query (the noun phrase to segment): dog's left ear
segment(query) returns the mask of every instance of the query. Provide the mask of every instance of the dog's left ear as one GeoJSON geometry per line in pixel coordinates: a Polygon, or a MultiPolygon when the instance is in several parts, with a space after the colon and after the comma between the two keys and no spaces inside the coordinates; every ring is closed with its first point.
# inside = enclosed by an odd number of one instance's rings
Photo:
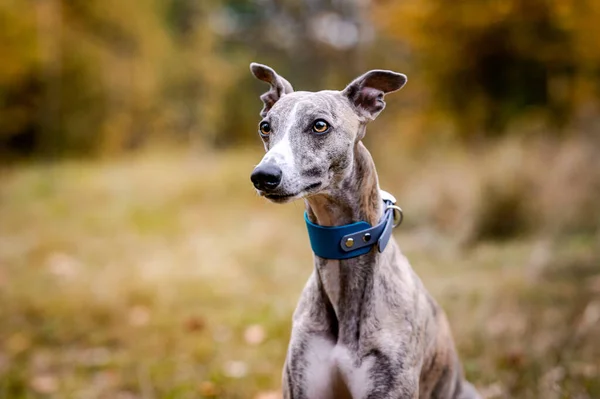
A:
{"type": "Polygon", "coordinates": [[[341,93],[348,97],[350,101],[359,115],[371,120],[374,120],[385,107],[384,95],[398,90],[404,86],[407,81],[407,77],[403,74],[398,73],[386,70],[372,70],[352,81],[341,93]]]}
{"type": "Polygon", "coordinates": [[[251,63],[250,66],[251,71],[256,78],[262,81],[269,83],[271,87],[269,91],[260,96],[260,97],[264,104],[264,106],[260,113],[261,117],[265,117],[268,112],[271,108],[282,96],[293,92],[293,88],[289,82],[278,74],[271,68],[265,65],[255,63],[251,63]]]}

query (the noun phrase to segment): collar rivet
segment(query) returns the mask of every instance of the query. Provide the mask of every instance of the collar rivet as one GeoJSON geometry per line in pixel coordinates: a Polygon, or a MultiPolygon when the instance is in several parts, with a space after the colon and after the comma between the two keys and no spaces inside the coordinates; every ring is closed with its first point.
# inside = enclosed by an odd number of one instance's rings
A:
{"type": "Polygon", "coordinates": [[[354,242],[353,238],[348,238],[345,243],[346,247],[351,248],[354,244],[354,242]]]}
{"type": "Polygon", "coordinates": [[[363,240],[365,243],[370,241],[371,239],[371,235],[370,233],[366,233],[365,235],[364,233],[363,240]]]}

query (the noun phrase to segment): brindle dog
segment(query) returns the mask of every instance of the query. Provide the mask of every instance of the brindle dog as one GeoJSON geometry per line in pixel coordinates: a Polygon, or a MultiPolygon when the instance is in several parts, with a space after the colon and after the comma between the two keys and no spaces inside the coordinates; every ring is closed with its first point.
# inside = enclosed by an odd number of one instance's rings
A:
{"type": "MultiPolygon", "coordinates": [[[[334,260],[314,257],[315,268],[305,287],[293,317],[293,328],[283,375],[283,396],[287,399],[321,399],[480,398],[473,386],[464,379],[446,316],[428,292],[392,238],[382,254],[375,247],[365,255],[343,260],[334,260]]],[[[270,84],[270,90],[261,96],[264,105],[259,130],[267,153],[252,174],[251,178],[260,195],[276,203],[283,203],[303,198],[310,221],[323,226],[339,226],[361,221],[377,225],[384,211],[374,162],[362,142],[368,121],[374,120],[384,107],[383,95],[399,90],[406,82],[406,76],[392,71],[373,70],[357,78],[342,91],[294,92],[290,83],[267,66],[253,63],[250,68],[255,77],[270,84]]]]}

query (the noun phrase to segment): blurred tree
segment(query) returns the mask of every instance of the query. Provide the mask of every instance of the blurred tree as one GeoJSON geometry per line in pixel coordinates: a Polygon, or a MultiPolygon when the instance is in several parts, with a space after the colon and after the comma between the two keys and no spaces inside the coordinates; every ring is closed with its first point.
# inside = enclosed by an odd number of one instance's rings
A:
{"type": "Polygon", "coordinates": [[[373,40],[373,32],[364,18],[368,1],[346,0],[341,1],[311,0],[306,2],[262,0],[217,0],[210,2],[191,0],[133,0],[126,2],[114,0],[6,0],[0,4],[1,42],[0,54],[5,61],[0,69],[0,152],[61,156],[65,154],[112,153],[137,147],[148,141],[184,140],[196,147],[229,145],[255,135],[258,108],[257,92],[264,87],[249,76],[248,65],[251,60],[273,64],[283,75],[292,76],[294,85],[300,88],[342,87],[359,72],[364,44],[373,40]]]}
{"type": "Polygon", "coordinates": [[[203,144],[217,145],[223,138],[223,132],[228,115],[225,99],[238,80],[241,68],[246,73],[246,69],[230,61],[228,55],[222,47],[224,34],[228,32],[227,22],[219,18],[221,7],[218,2],[200,2],[193,0],[172,0],[169,4],[169,26],[173,36],[175,51],[171,69],[165,85],[168,100],[172,100],[179,120],[172,128],[177,132],[181,132],[187,135],[192,145],[197,147],[203,144]]]}
{"type": "Polygon", "coordinates": [[[67,154],[112,153],[138,147],[147,142],[177,141],[191,143],[193,147],[231,145],[255,136],[259,105],[257,95],[265,85],[252,79],[247,69],[250,60],[270,64],[290,80],[296,89],[343,88],[353,77],[371,68],[388,68],[410,73],[413,84],[404,92],[403,101],[413,104],[412,113],[422,120],[424,115],[443,114],[452,119],[464,137],[502,134],[513,121],[543,119],[558,130],[571,122],[578,112],[596,105],[600,94],[600,44],[595,38],[600,25],[600,5],[590,0],[512,0],[485,2],[466,0],[450,6],[440,0],[406,0],[401,2],[361,0],[215,0],[210,2],[193,0],[3,0],[0,9],[0,154],[67,154]]]}
{"type": "Polygon", "coordinates": [[[16,0],[8,0],[0,3],[0,52],[2,61],[0,65],[0,140],[10,144],[13,148],[25,151],[32,146],[32,133],[36,128],[30,115],[35,114],[38,108],[39,99],[41,92],[41,78],[37,71],[41,63],[36,43],[36,18],[26,3],[16,0]]]}
{"type": "Polygon", "coordinates": [[[202,132],[208,142],[212,142],[224,95],[235,78],[223,56],[218,52],[218,42],[210,24],[211,7],[204,2],[176,0],[166,2],[133,0],[128,2],[87,0],[40,0],[27,2],[10,0],[0,4],[2,59],[7,61],[0,66],[0,147],[3,152],[44,153],[57,156],[67,153],[78,154],[98,151],[113,152],[135,147],[152,138],[173,136],[174,132],[182,132],[195,142],[202,132]]]}
{"type": "Polygon", "coordinates": [[[463,136],[503,134],[510,122],[520,117],[542,114],[549,125],[560,129],[570,121],[579,107],[598,99],[597,85],[600,60],[600,46],[588,38],[597,36],[600,18],[600,7],[593,1],[508,0],[485,2],[470,0],[449,4],[440,0],[409,0],[401,2],[380,1],[374,11],[375,18],[383,24],[383,31],[391,37],[408,44],[420,71],[425,77],[430,93],[429,107],[444,110],[454,121],[463,136]],[[589,89],[596,86],[596,93],[589,89]]]}

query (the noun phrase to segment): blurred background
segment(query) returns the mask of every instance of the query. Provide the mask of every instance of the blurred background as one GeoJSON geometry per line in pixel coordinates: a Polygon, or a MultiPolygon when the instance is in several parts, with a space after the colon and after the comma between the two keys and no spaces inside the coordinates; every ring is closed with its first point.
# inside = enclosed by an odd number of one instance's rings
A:
{"type": "Polygon", "coordinates": [[[589,0],[503,0],[450,2],[439,0],[126,0],[1,0],[0,9],[0,398],[237,398],[276,399],[296,301],[313,265],[302,217],[303,203],[275,206],[256,196],[248,177],[263,150],[256,130],[265,84],[252,79],[248,66],[251,60],[271,65],[298,90],[340,89],[369,68],[391,69],[409,75],[405,89],[387,97],[388,108],[370,127],[365,141],[377,164],[382,187],[395,195],[405,212],[405,222],[394,234],[425,284],[447,312],[467,375],[487,398],[600,398],[600,15],[600,2],[589,0]]]}

